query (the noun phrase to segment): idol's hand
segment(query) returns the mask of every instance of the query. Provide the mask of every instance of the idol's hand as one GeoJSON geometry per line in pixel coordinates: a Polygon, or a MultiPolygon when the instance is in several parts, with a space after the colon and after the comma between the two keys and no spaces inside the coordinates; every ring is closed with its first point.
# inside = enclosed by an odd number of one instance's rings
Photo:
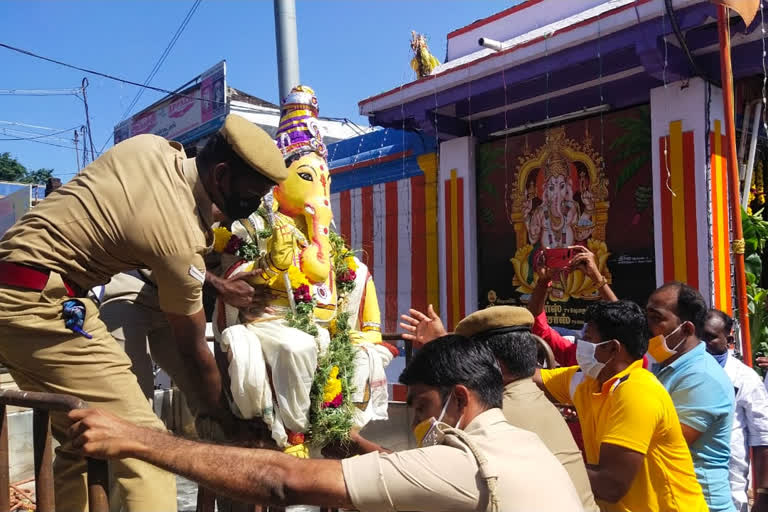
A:
{"type": "Polygon", "coordinates": [[[417,348],[435,339],[448,334],[440,318],[435,312],[431,303],[428,307],[426,315],[414,309],[410,309],[408,314],[401,315],[401,321],[400,326],[405,331],[402,336],[405,340],[411,341],[417,348]]]}

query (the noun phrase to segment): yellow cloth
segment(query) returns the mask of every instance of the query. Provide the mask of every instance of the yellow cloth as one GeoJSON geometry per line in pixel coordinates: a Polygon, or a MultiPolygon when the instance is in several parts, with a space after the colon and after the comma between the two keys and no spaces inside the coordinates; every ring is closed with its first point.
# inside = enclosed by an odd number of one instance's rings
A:
{"type": "Polygon", "coordinates": [[[284,449],[284,453],[302,459],[309,459],[310,455],[309,450],[305,443],[290,446],[284,449]]]}
{"type": "Polygon", "coordinates": [[[588,464],[599,464],[600,444],[607,443],[621,446],[645,455],[644,461],[627,493],[618,503],[613,504],[597,501],[603,511],[706,511],[707,507],[701,488],[696,479],[690,452],[683,436],[678,417],[669,394],[651,373],[642,368],[642,361],[638,360],[626,369],[605,382],[601,388],[595,380],[586,376],[576,367],[542,370],[542,379],[547,390],[557,401],[575,405],[580,421],[588,464]]]}

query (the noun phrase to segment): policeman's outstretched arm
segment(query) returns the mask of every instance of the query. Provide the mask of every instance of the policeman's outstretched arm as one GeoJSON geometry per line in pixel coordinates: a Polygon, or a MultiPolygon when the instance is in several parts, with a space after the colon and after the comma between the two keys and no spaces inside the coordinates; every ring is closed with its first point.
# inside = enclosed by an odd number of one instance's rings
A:
{"type": "Polygon", "coordinates": [[[196,389],[181,390],[185,393],[193,393],[202,405],[206,408],[206,412],[214,416],[219,416],[225,409],[222,392],[222,381],[215,359],[208,346],[206,339],[206,320],[205,313],[202,309],[196,313],[191,315],[166,314],[186,370],[189,375],[189,382],[197,383],[196,389]]]}
{"type": "Polygon", "coordinates": [[[224,413],[228,411],[222,398],[222,382],[215,359],[206,342],[206,320],[202,298],[202,289],[206,271],[204,262],[200,254],[183,251],[179,254],[169,254],[150,259],[149,263],[158,286],[158,297],[160,308],[165,314],[171,328],[188,376],[188,381],[193,389],[181,389],[185,393],[192,394],[205,410],[200,411],[219,418],[227,417],[224,413]]]}
{"type": "Polygon", "coordinates": [[[276,451],[242,448],[205,444],[177,438],[169,434],[140,427],[97,409],[84,409],[70,412],[69,417],[74,422],[69,431],[69,436],[84,455],[99,458],[137,458],[195,481],[216,492],[242,502],[283,506],[297,504],[302,504],[351,509],[353,505],[348,495],[340,460],[301,459],[276,451]]]}

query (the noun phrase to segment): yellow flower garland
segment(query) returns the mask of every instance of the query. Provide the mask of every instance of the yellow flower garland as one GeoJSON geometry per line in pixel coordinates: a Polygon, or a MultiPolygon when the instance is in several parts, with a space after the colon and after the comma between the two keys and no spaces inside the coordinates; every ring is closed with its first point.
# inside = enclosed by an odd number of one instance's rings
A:
{"type": "Polygon", "coordinates": [[[295,290],[301,286],[305,285],[309,286],[310,284],[306,276],[297,266],[291,265],[288,270],[288,276],[290,281],[291,289],[295,290]]]}
{"type": "Polygon", "coordinates": [[[226,227],[218,227],[213,229],[214,241],[213,248],[215,252],[223,253],[229,241],[233,235],[226,227]]]}
{"type": "Polygon", "coordinates": [[[338,366],[334,366],[331,370],[329,377],[324,388],[323,401],[326,403],[332,402],[342,391],[342,385],[341,380],[338,379],[339,370],[338,366]]]}

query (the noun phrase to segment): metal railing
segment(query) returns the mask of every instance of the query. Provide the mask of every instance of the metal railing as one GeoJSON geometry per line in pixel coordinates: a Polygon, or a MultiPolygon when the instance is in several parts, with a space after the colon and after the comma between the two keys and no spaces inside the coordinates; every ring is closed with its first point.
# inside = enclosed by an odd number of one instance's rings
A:
{"type": "MultiPolygon", "coordinates": [[[[53,457],[50,415],[51,411],[69,412],[74,409],[88,408],[87,404],[81,400],[70,395],[9,390],[0,390],[0,512],[7,512],[10,508],[10,484],[7,406],[15,406],[33,409],[33,434],[36,512],[55,512],[54,484],[52,463],[53,457]]],[[[88,458],[87,464],[89,512],[109,512],[107,491],[108,469],[107,462],[88,458]]]]}

